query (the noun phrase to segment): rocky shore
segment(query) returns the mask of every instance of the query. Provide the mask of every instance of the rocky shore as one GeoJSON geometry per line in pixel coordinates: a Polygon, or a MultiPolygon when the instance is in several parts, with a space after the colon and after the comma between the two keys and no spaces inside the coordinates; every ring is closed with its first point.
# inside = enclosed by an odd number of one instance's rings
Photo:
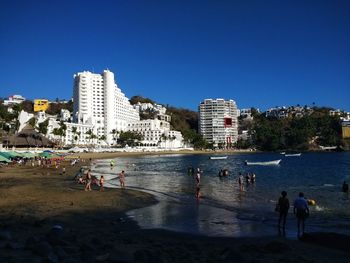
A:
{"type": "Polygon", "coordinates": [[[350,255],[347,249],[350,240],[348,236],[315,233],[307,235],[300,241],[286,239],[278,237],[250,238],[219,238],[196,236],[160,230],[142,230],[124,214],[128,210],[154,204],[156,200],[149,194],[128,189],[107,189],[100,193],[97,186],[90,192],[85,192],[82,186],[73,181],[73,177],[79,170],[81,165],[88,165],[88,159],[103,156],[84,156],[87,160],[72,168],[68,162],[62,163],[66,168],[66,173],[62,175],[62,166],[58,169],[53,168],[25,167],[16,166],[0,168],[0,262],[350,262],[350,255]]]}

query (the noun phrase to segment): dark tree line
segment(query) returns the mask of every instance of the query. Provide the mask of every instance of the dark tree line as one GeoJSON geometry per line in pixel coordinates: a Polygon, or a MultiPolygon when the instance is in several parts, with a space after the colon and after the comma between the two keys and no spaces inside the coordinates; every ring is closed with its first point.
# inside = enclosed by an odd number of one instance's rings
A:
{"type": "Polygon", "coordinates": [[[316,111],[313,114],[304,116],[300,118],[288,118],[282,119],[272,118],[268,118],[263,115],[256,116],[253,126],[252,138],[252,142],[255,147],[261,150],[273,151],[286,149],[295,150],[307,150],[318,145],[327,146],[340,146],[342,142],[341,135],[341,124],[338,116],[329,116],[328,112],[316,111]]]}

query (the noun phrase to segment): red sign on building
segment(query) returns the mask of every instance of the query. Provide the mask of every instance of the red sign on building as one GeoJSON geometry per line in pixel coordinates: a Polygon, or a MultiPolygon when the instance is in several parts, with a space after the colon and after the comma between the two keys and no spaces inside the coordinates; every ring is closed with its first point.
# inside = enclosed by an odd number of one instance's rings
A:
{"type": "Polygon", "coordinates": [[[232,118],[224,118],[224,124],[225,128],[230,127],[232,127],[232,118]]]}

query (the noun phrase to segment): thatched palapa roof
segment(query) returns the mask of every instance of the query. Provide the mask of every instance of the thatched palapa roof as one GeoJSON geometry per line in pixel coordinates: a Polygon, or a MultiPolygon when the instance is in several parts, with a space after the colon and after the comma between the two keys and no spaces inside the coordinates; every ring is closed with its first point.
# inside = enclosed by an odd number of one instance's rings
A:
{"type": "Polygon", "coordinates": [[[20,147],[53,147],[54,143],[52,142],[47,138],[35,130],[32,126],[28,124],[19,133],[3,138],[3,145],[6,146],[13,147],[11,146],[20,147]]]}

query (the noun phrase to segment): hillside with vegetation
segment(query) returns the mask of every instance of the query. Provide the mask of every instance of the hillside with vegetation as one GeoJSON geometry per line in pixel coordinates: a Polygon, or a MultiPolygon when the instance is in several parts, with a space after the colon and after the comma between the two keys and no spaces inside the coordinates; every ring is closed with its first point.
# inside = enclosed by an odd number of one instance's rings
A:
{"type": "Polygon", "coordinates": [[[265,114],[255,114],[250,133],[251,133],[251,139],[249,143],[245,142],[239,142],[238,144],[243,147],[254,147],[260,150],[267,151],[292,150],[302,151],[305,150],[314,150],[319,149],[319,146],[336,146],[345,148],[348,143],[347,141],[342,139],[342,133],[341,122],[339,116],[330,116],[329,113],[330,108],[323,108],[314,107],[312,113],[301,117],[290,116],[286,118],[266,117],[265,114]]]}

